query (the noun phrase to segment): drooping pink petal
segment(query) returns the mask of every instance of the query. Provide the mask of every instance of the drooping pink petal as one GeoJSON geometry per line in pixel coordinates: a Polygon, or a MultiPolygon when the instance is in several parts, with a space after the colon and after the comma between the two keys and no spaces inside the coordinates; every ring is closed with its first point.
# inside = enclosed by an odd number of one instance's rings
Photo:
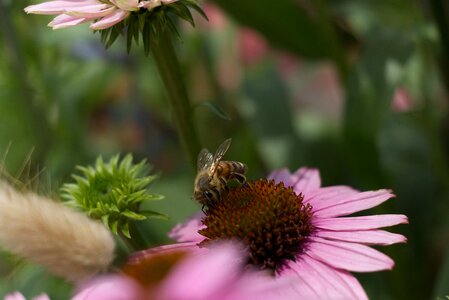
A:
{"type": "Polygon", "coordinates": [[[142,299],[142,296],[145,292],[138,283],[134,280],[125,276],[119,275],[110,275],[106,276],[100,277],[89,282],[80,288],[78,293],[71,300],[131,300],[142,299]]]}
{"type": "Polygon", "coordinates": [[[298,295],[296,299],[352,299],[367,299],[367,296],[357,280],[351,274],[335,269],[312,258],[306,255],[299,257],[297,262],[290,262],[288,266],[278,277],[283,278],[296,277],[298,280],[293,281],[289,284],[296,294],[300,293],[301,297],[298,295]]]}
{"type": "Polygon", "coordinates": [[[209,248],[210,250],[198,256],[191,256],[177,266],[175,268],[161,286],[157,298],[162,299],[188,299],[202,300],[215,299],[217,300],[226,298],[228,288],[236,281],[240,274],[244,262],[242,259],[242,250],[240,245],[229,242],[227,243],[219,243],[209,248]]]}
{"type": "Polygon", "coordinates": [[[408,219],[405,215],[395,214],[385,214],[383,215],[362,216],[356,217],[325,218],[314,218],[312,222],[315,227],[323,229],[336,231],[367,230],[374,229],[392,226],[400,224],[408,224],[408,219]]]}
{"type": "Polygon", "coordinates": [[[327,239],[334,240],[359,243],[370,245],[390,245],[398,243],[403,243],[408,240],[402,235],[388,232],[389,231],[379,230],[341,231],[317,230],[315,236],[327,239]]]}
{"type": "Polygon", "coordinates": [[[98,21],[90,25],[90,28],[94,30],[102,30],[111,27],[125,19],[130,13],[129,11],[125,11],[117,9],[115,11],[104,17],[98,21]]]}
{"type": "Polygon", "coordinates": [[[81,24],[82,23],[89,21],[91,19],[86,18],[74,17],[63,14],[59,15],[52,20],[48,25],[54,29],[58,29],[65,28],[81,24]]]}
{"type": "Polygon", "coordinates": [[[201,212],[196,214],[189,218],[186,222],[178,224],[169,232],[169,237],[173,239],[178,242],[200,242],[204,240],[204,236],[200,235],[197,231],[205,227],[201,222],[202,218],[204,217],[204,213],[201,212]]]}
{"type": "Polygon", "coordinates": [[[316,237],[309,237],[310,243],[307,247],[307,254],[313,258],[336,268],[356,272],[369,272],[385,270],[391,270],[394,265],[394,261],[384,254],[372,248],[361,244],[327,240],[316,237]]]}
{"type": "Polygon", "coordinates": [[[65,10],[65,14],[68,15],[75,17],[80,17],[89,18],[91,19],[103,17],[108,15],[112,13],[117,8],[113,6],[105,4],[95,4],[97,5],[92,5],[75,8],[73,8],[65,10]]]}
{"type": "Polygon", "coordinates": [[[65,0],[61,1],[51,1],[29,6],[24,9],[26,13],[41,14],[62,14],[65,10],[73,8],[80,7],[91,4],[99,4],[100,2],[96,0],[65,0]]]}
{"type": "Polygon", "coordinates": [[[347,215],[374,207],[395,196],[390,190],[381,189],[383,190],[374,191],[362,192],[346,197],[336,198],[335,201],[330,201],[322,202],[322,206],[316,205],[319,201],[314,201],[315,205],[313,210],[315,216],[322,218],[329,217],[334,217],[347,215]]]}

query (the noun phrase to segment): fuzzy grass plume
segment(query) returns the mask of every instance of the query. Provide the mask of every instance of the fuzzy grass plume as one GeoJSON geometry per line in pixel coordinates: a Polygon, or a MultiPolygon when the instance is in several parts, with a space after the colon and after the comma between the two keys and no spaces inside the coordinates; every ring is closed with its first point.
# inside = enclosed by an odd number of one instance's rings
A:
{"type": "Polygon", "coordinates": [[[0,246],[5,249],[30,261],[44,266],[49,272],[73,282],[81,281],[107,268],[111,263],[114,257],[114,239],[108,230],[100,223],[92,220],[83,214],[72,210],[62,204],[30,192],[18,192],[5,182],[0,181],[0,246]]]}

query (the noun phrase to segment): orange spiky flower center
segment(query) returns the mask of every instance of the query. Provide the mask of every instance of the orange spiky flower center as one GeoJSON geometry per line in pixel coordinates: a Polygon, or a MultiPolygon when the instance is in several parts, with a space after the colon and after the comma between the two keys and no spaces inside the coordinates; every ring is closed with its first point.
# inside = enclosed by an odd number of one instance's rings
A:
{"type": "Polygon", "coordinates": [[[248,182],[243,185],[230,189],[217,204],[207,209],[203,223],[206,227],[198,232],[206,238],[199,246],[205,246],[212,241],[223,239],[236,239],[240,241],[248,248],[248,263],[264,269],[278,270],[289,260],[294,260],[304,249],[305,241],[314,229],[311,223],[312,215],[312,207],[308,204],[304,204],[302,194],[297,195],[291,187],[285,187],[282,182],[277,184],[272,180],[262,179],[248,182]]]}

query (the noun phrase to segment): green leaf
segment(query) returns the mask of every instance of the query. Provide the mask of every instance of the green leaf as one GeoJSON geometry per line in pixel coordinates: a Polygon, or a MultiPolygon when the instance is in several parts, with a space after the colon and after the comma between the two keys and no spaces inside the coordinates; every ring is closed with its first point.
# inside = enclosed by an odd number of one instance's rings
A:
{"type": "Polygon", "coordinates": [[[139,212],[141,213],[140,214],[144,215],[149,218],[154,218],[163,219],[167,220],[168,218],[169,217],[165,214],[164,214],[157,212],[149,210],[143,210],[139,212]]]}
{"type": "Polygon", "coordinates": [[[326,34],[318,21],[313,19],[300,4],[301,1],[291,0],[213,0],[234,18],[242,24],[253,28],[264,35],[271,43],[280,47],[298,54],[312,58],[332,57],[332,50],[336,44],[329,40],[326,34]]]}
{"type": "Polygon", "coordinates": [[[128,238],[131,239],[131,237],[129,229],[129,223],[127,222],[121,226],[121,230],[124,235],[128,238]]]}
{"type": "Polygon", "coordinates": [[[144,220],[147,218],[141,213],[136,213],[129,210],[124,210],[126,211],[121,212],[121,215],[123,215],[130,219],[137,220],[144,220]]]}

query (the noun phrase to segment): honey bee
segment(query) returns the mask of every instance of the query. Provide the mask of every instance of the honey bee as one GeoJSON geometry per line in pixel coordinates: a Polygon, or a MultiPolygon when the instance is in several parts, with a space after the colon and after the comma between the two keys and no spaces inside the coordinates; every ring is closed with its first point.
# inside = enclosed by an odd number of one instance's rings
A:
{"type": "Polygon", "coordinates": [[[244,175],[247,170],[247,166],[241,162],[233,161],[220,161],[229,148],[231,143],[231,139],[227,139],[219,146],[214,155],[206,149],[202,149],[198,155],[197,168],[197,172],[194,185],[194,198],[204,206],[212,207],[219,201],[221,200],[222,195],[228,191],[228,181],[235,179],[242,185],[246,179],[244,175]]]}

